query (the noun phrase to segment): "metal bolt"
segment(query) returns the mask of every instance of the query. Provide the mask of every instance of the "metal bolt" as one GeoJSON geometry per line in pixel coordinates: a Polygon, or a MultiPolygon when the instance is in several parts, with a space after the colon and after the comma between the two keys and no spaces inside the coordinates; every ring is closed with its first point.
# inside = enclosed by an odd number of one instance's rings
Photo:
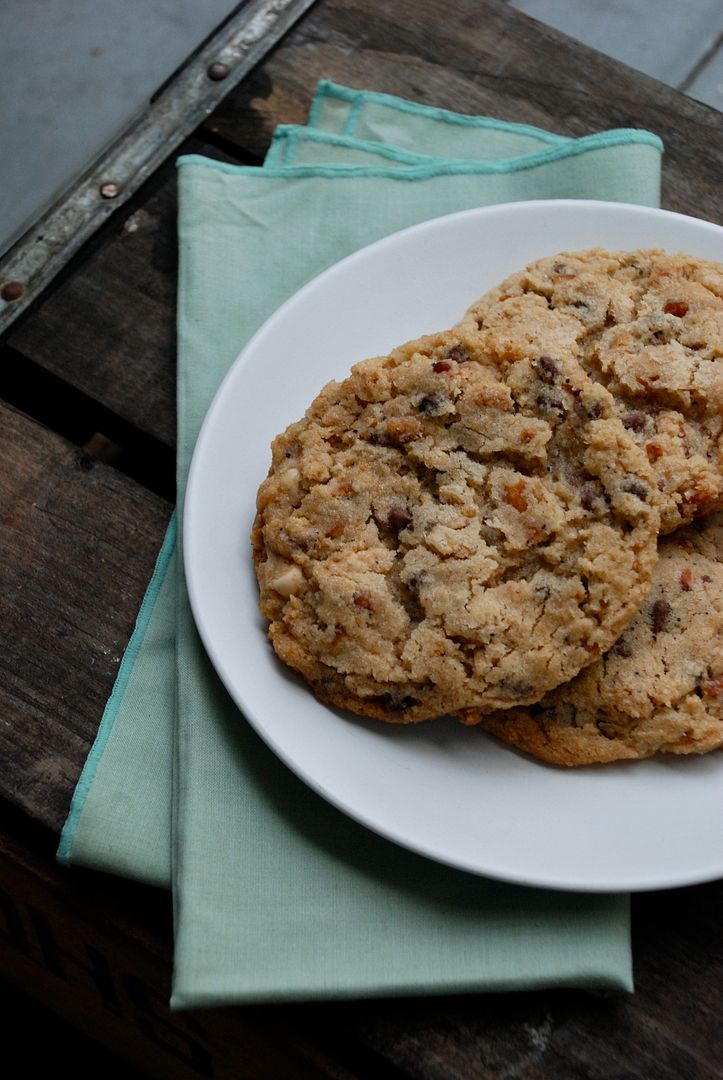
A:
{"type": "Polygon", "coordinates": [[[222,62],[217,61],[210,64],[207,70],[207,76],[213,81],[223,81],[230,73],[230,69],[228,65],[222,62]]]}
{"type": "Polygon", "coordinates": [[[7,302],[16,302],[23,298],[26,294],[27,290],[25,285],[18,281],[10,281],[3,284],[0,288],[0,298],[7,302]]]}
{"type": "Polygon", "coordinates": [[[99,190],[102,197],[106,199],[113,199],[119,196],[123,190],[122,185],[111,181],[101,183],[99,190]]]}

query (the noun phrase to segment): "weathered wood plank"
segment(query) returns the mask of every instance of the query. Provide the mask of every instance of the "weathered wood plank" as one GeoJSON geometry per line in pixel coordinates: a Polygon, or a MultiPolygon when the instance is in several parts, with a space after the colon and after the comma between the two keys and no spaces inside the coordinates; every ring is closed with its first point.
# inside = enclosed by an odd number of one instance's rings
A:
{"type": "Polygon", "coordinates": [[[175,285],[176,277],[175,230],[175,186],[171,169],[164,169],[89,242],[42,296],[4,337],[19,352],[128,421],[167,444],[175,442],[175,285]]]}
{"type": "Polygon", "coordinates": [[[80,1027],[130,1066],[126,1074],[119,1068],[116,1075],[125,1077],[133,1066],[140,1075],[175,1080],[254,1078],[259,1080],[384,1080],[384,1073],[349,1070],[305,1036],[301,1039],[275,1010],[220,1009],[171,1013],[168,1007],[171,983],[172,947],[170,895],[163,891],[75,869],[71,873],[54,865],[45,837],[23,823],[10,831],[7,815],[0,831],[0,911],[4,927],[0,939],[0,967],[6,979],[48,1007],[69,1024],[80,1027]]]}
{"type": "MultiPolygon", "coordinates": [[[[139,430],[170,446],[175,445],[175,304],[177,260],[176,224],[177,204],[174,162],[168,162],[88,243],[34,305],[13,326],[2,339],[18,353],[47,370],[139,430]]],[[[183,152],[201,153],[223,160],[232,160],[227,154],[208,144],[190,141],[183,146],[183,152]]]]}
{"type": "Polygon", "coordinates": [[[141,431],[54,373],[16,352],[7,345],[0,349],[0,399],[79,446],[90,445],[89,454],[112,465],[170,501],[175,503],[175,448],[141,431]]]}
{"type": "Polygon", "coordinates": [[[62,824],[77,777],[96,731],[128,640],[172,510],[167,502],[15,411],[0,404],[0,524],[0,597],[3,644],[0,656],[0,756],[5,764],[0,774],[0,794],[56,830],[62,824]]]}

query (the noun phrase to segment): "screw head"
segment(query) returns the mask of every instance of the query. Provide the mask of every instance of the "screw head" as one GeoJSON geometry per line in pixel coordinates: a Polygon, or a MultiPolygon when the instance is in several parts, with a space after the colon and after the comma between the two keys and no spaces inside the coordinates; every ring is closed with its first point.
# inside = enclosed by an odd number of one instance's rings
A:
{"type": "Polygon", "coordinates": [[[230,69],[228,65],[222,62],[217,61],[210,64],[207,70],[207,76],[213,81],[223,81],[230,73],[230,69]]]}
{"type": "Polygon", "coordinates": [[[9,303],[18,301],[26,295],[27,290],[25,285],[18,281],[10,281],[3,284],[0,288],[0,298],[9,303]]]}
{"type": "Polygon", "coordinates": [[[102,197],[106,199],[112,199],[118,197],[123,190],[122,185],[112,181],[108,181],[101,184],[99,190],[102,197]]]}

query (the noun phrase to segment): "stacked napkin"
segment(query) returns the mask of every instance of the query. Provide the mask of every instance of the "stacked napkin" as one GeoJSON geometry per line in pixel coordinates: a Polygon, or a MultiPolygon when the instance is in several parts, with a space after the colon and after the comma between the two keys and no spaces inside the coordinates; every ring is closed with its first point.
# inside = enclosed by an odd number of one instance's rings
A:
{"type": "MultiPolygon", "coordinates": [[[[437,865],[372,834],[323,801],[283,766],[247,724],[222,687],[199,642],[188,603],[173,519],[100,728],[75,793],[57,857],[172,888],[176,921],[173,1008],[270,1000],[568,986],[632,989],[627,897],[564,894],[503,884],[437,865]]],[[[569,139],[524,125],[464,115],[323,82],[317,88],[306,127],[279,126],[262,168],[233,166],[192,155],[179,159],[178,512],[182,517],[186,478],[198,430],[218,386],[240,349],[282,302],[327,266],[384,235],[442,214],[500,202],[545,198],[588,198],[658,205],[662,143],[651,133],[628,129],[569,139]]]]}

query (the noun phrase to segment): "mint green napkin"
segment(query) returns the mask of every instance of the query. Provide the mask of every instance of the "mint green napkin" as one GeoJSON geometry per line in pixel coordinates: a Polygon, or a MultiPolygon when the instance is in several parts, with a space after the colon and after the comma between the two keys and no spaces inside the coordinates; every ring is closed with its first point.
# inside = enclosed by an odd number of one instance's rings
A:
{"type": "MultiPolygon", "coordinates": [[[[282,766],[244,721],[221,687],[200,645],[174,558],[172,525],[63,832],[58,858],[173,886],[176,932],[173,1007],[249,1001],[570,985],[631,988],[628,909],[626,897],[570,895],[508,886],[438,866],[374,836],[322,801],[282,766]],[[173,756],[173,814],[169,810],[173,756]]],[[[218,384],[243,344],[278,306],[324,267],[381,236],[442,213],[513,199],[580,196],[656,205],[659,194],[661,143],[650,133],[625,131],[572,140],[489,119],[465,118],[376,94],[365,94],[321,83],[311,111],[309,131],[280,130],[264,169],[229,166],[194,156],[180,159],[179,264],[178,485],[181,516],[187,471],[198,430],[218,384]],[[461,152],[472,138],[478,161],[461,152]],[[438,160],[440,147],[455,160],[438,160]]]]}

